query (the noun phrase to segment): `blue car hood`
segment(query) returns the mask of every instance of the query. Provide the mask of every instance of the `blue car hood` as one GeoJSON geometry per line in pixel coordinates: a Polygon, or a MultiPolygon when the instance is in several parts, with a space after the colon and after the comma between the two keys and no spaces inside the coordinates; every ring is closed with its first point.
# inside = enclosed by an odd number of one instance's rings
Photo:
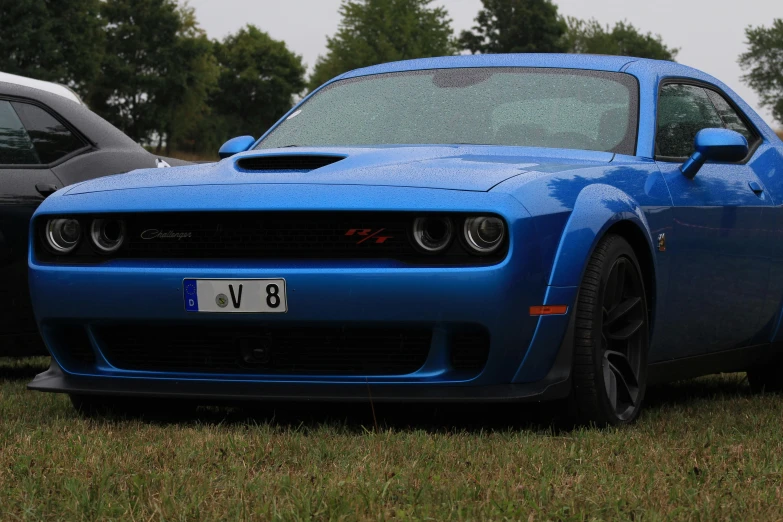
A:
{"type": "Polygon", "coordinates": [[[542,168],[562,170],[580,166],[606,164],[612,160],[613,153],[574,150],[470,145],[472,146],[398,146],[376,147],[271,149],[246,152],[215,163],[164,169],[149,169],[96,179],[72,187],[66,195],[142,188],[237,184],[307,184],[389,186],[474,191],[486,191],[509,178],[542,168]],[[336,157],[340,161],[312,170],[268,170],[256,171],[240,168],[236,163],[244,159],[283,156],[290,158],[315,155],[336,157]]]}

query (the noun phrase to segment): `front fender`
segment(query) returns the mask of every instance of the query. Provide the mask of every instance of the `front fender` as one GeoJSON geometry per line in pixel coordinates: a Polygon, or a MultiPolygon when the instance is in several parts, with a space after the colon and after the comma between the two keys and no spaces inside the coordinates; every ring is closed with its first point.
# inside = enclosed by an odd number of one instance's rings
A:
{"type": "Polygon", "coordinates": [[[645,237],[651,253],[654,244],[650,227],[640,205],[626,193],[614,187],[603,184],[594,184],[586,187],[579,194],[574,204],[574,208],[564,228],[554,261],[548,284],[555,287],[574,287],[579,286],[589,258],[597,244],[609,228],[621,221],[630,221],[638,227],[645,237]]]}
{"type": "Polygon", "coordinates": [[[649,248],[652,248],[652,234],[646,218],[639,204],[625,192],[606,184],[593,184],[582,189],[575,202],[573,210],[565,226],[558,246],[544,299],[543,305],[568,305],[572,310],[567,316],[540,316],[533,339],[522,363],[512,382],[534,382],[544,379],[554,382],[565,382],[570,374],[571,364],[571,345],[564,337],[573,324],[570,320],[573,315],[573,310],[582,276],[590,256],[600,240],[613,225],[622,221],[628,221],[636,225],[645,237],[649,248]],[[561,346],[560,350],[554,350],[553,346],[561,346]]]}

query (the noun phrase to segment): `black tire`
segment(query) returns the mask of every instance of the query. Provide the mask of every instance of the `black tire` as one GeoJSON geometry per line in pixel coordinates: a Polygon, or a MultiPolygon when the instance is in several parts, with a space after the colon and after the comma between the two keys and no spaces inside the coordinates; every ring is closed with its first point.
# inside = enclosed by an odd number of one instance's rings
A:
{"type": "Polygon", "coordinates": [[[783,359],[778,357],[773,360],[769,361],[762,365],[755,366],[747,371],[748,382],[753,393],[779,393],[783,392],[783,379],[781,376],[781,370],[783,370],[783,359]]]}
{"type": "Polygon", "coordinates": [[[629,424],[639,416],[646,388],[647,358],[649,342],[649,317],[643,279],[639,263],[631,246],[621,236],[607,235],[599,243],[590,259],[580,286],[575,313],[572,404],[579,422],[603,426],[629,424]]]}

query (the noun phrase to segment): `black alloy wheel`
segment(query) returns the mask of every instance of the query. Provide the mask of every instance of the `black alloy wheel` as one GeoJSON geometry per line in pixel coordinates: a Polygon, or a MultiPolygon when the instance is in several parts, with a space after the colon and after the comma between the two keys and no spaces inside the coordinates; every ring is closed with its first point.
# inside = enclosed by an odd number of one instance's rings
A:
{"type": "Polygon", "coordinates": [[[637,258],[631,246],[621,236],[609,235],[601,240],[590,260],[579,291],[574,334],[573,397],[580,421],[601,426],[627,424],[636,419],[641,409],[646,385],[647,355],[649,340],[649,318],[643,279],[637,258]]]}

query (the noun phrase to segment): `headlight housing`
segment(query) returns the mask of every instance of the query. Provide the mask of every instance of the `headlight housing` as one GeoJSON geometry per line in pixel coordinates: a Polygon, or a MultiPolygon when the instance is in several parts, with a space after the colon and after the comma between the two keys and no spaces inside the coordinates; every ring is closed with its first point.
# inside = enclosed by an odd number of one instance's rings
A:
{"type": "Polygon", "coordinates": [[[52,252],[59,255],[64,255],[70,253],[77,247],[80,241],[82,232],[81,225],[78,220],[67,218],[59,218],[55,219],[51,219],[47,222],[45,230],[45,237],[47,245],[52,252]]]}
{"type": "Polygon", "coordinates": [[[452,220],[445,216],[428,216],[426,217],[420,217],[415,220],[413,226],[413,238],[418,248],[428,253],[434,254],[444,251],[450,244],[454,236],[452,220]]]}
{"type": "Polygon", "coordinates": [[[490,254],[496,251],[503,243],[505,236],[505,224],[501,218],[490,216],[479,216],[466,218],[463,231],[465,241],[469,249],[474,253],[482,255],[490,254]]]}
{"type": "Polygon", "coordinates": [[[109,254],[117,251],[122,245],[126,236],[126,228],[124,220],[114,219],[94,219],[90,229],[90,236],[93,244],[98,251],[104,254],[109,254]]]}

